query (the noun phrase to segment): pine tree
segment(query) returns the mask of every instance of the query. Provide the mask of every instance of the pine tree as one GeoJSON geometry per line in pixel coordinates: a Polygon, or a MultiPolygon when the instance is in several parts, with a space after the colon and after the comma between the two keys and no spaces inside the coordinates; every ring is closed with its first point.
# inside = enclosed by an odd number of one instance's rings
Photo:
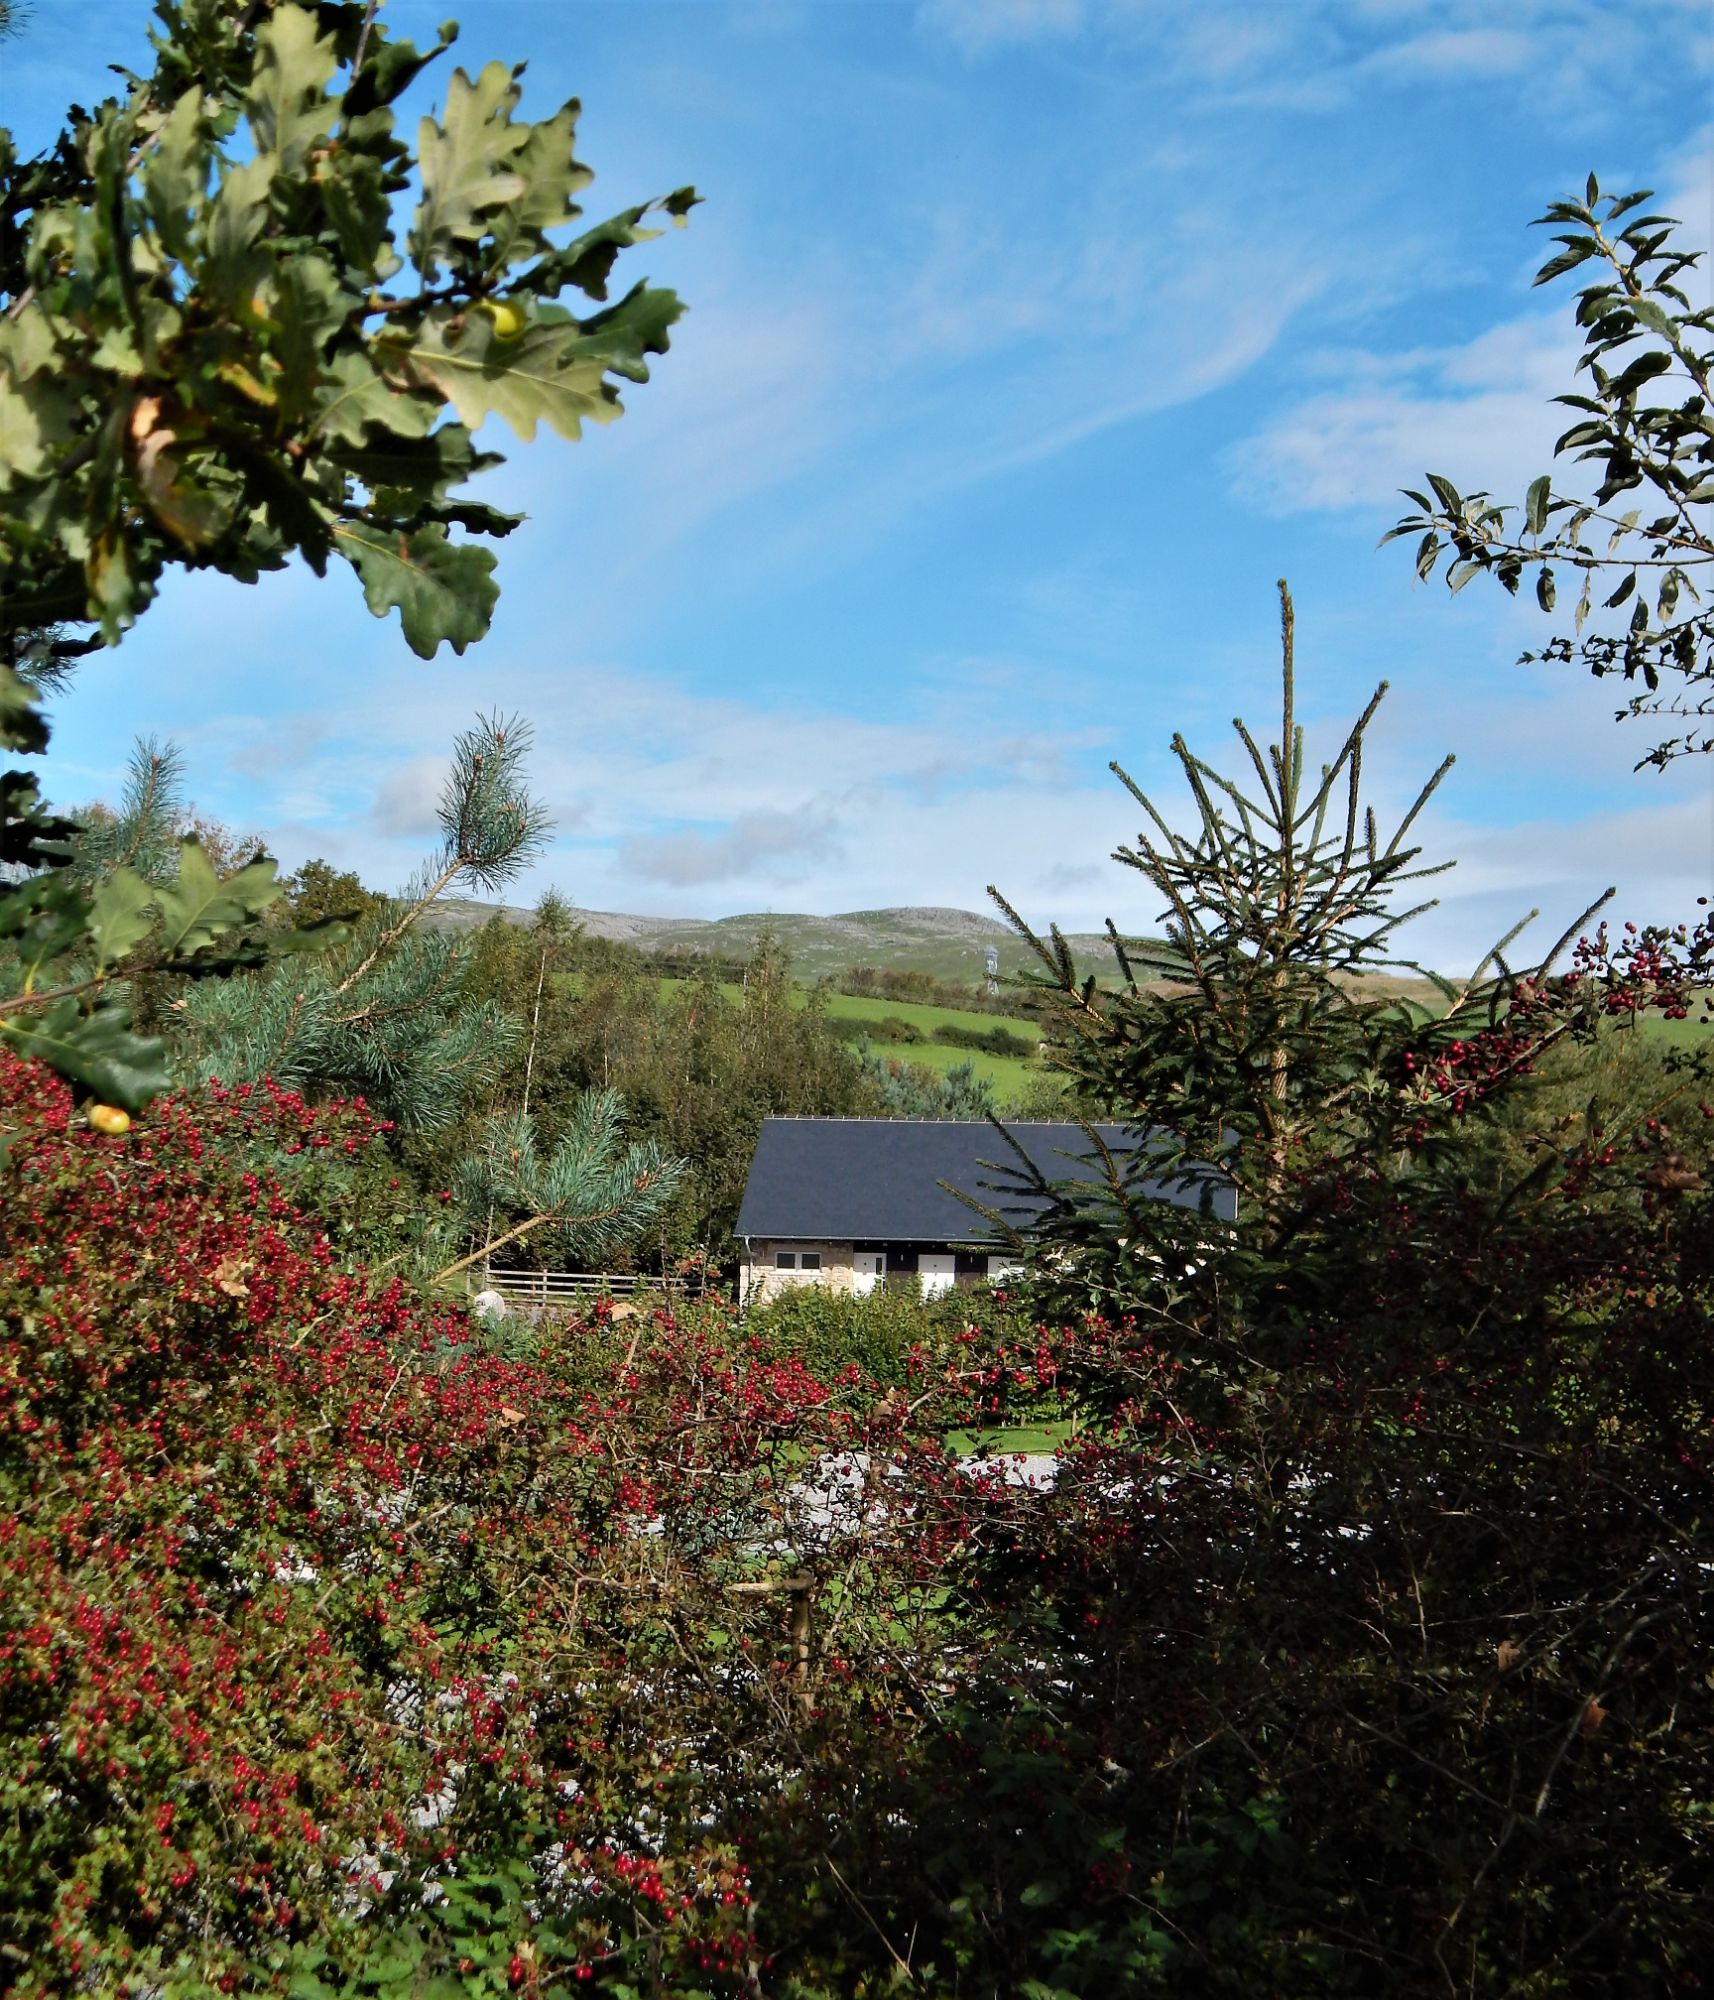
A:
{"type": "Polygon", "coordinates": [[[343,945],[310,958],[285,960],[254,979],[195,987],[182,1002],[177,1068],[186,1081],[257,1082],[265,1075],[314,1097],[359,1094],[406,1130],[432,1130],[448,1124],[491,1084],[520,1034],[517,1024],[491,1003],[468,1003],[462,990],[469,942],[452,932],[423,924],[448,893],[470,889],[492,892],[508,884],[541,848],[548,822],[524,785],[523,764],[531,738],[527,723],[495,716],[459,735],[438,811],[444,839],[406,890],[361,920],[343,945]]]}
{"type": "MultiPolygon", "coordinates": [[[[1438,1125],[1499,1079],[1471,1084],[1449,1052],[1480,1046],[1503,1068],[1524,1068],[1545,1045],[1523,1025],[1555,962],[1607,897],[1583,912],[1528,972],[1515,971],[1506,956],[1534,911],[1490,951],[1470,978],[1456,983],[1399,952],[1398,932],[1435,903],[1399,897],[1452,865],[1426,863],[1410,834],[1453,761],[1443,760],[1389,836],[1361,800],[1365,736],[1387,690],[1381,682],[1331,762],[1310,776],[1296,714],[1292,599],[1282,581],[1282,710],[1279,740],[1264,751],[1241,719],[1233,723],[1251,768],[1241,783],[1217,772],[1176,735],[1171,743],[1194,804],[1190,832],[1179,832],[1117,763],[1112,767],[1147,819],[1135,842],[1114,855],[1159,902],[1162,936],[1143,939],[1107,926],[1120,977],[1116,988],[1081,974],[1058,927],[1039,937],[994,888],[990,893],[1033,952],[1056,1067],[1067,1074],[1078,1100],[1150,1136],[1149,1148],[1111,1157],[1089,1133],[1102,1170],[1097,1184],[1060,1188],[1043,1235],[1066,1270],[1069,1251],[1087,1283],[1124,1301],[1151,1288],[1161,1267],[1161,1241],[1192,1226],[1146,1191],[1163,1176],[1199,1194],[1211,1188],[1210,1164],[1237,1186],[1243,1239],[1256,1250],[1278,1251],[1303,1224],[1305,1199],[1320,1200],[1341,1175],[1413,1170],[1438,1125]],[[1410,1000],[1387,983],[1401,974],[1430,984],[1433,1003],[1410,1000]]],[[[1566,1013],[1547,1032],[1558,1040],[1588,1024],[1566,1013]]]]}

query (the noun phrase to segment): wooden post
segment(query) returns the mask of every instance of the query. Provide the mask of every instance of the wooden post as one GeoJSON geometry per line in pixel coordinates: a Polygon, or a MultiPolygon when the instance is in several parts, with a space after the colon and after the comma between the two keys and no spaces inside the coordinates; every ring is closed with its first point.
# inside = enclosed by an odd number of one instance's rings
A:
{"type": "Polygon", "coordinates": [[[797,1705],[806,1715],[812,1704],[809,1674],[813,1650],[812,1635],[813,1594],[816,1581],[813,1575],[802,1574],[732,1584],[726,1587],[734,1595],[790,1594],[791,1602],[788,1619],[788,1639],[790,1651],[789,1675],[797,1705]]]}

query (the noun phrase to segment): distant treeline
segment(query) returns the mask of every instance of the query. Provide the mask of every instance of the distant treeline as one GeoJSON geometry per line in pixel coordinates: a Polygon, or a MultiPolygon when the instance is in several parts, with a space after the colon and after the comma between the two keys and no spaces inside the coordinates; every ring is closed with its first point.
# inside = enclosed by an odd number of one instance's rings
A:
{"type": "Polygon", "coordinates": [[[1034,1019],[1040,1010],[1034,994],[1005,986],[990,994],[985,985],[937,980],[932,974],[920,971],[855,965],[847,967],[837,976],[821,983],[849,997],[877,997],[897,1002],[931,1005],[961,1011],[989,1013],[1023,1019],[1034,1019]]]}
{"type": "Polygon", "coordinates": [[[844,1040],[892,1045],[916,1045],[928,1043],[1027,1059],[1038,1053],[1038,1038],[1021,1035],[998,1023],[987,1029],[952,1023],[939,1024],[926,1031],[919,1024],[895,1015],[856,1018],[829,1015],[824,1022],[829,1032],[844,1040]]]}
{"type": "MultiPolygon", "coordinates": [[[[1033,994],[1006,987],[990,994],[984,983],[969,984],[938,979],[929,972],[853,964],[816,982],[823,989],[851,997],[874,998],[1033,1021],[1039,1010],[1033,994]]],[[[724,983],[742,984],[753,962],[742,958],[702,951],[618,946],[619,951],[633,953],[660,977],[683,980],[711,976],[724,983]]],[[[987,1041],[963,1042],[950,1033],[932,1037],[956,1046],[989,1047],[987,1041]]],[[[925,1037],[919,1031],[875,1036],[890,1041],[921,1041],[925,1037]]],[[[996,1048],[999,1053],[1034,1053],[1034,1039],[1025,1048],[996,1048]]]]}

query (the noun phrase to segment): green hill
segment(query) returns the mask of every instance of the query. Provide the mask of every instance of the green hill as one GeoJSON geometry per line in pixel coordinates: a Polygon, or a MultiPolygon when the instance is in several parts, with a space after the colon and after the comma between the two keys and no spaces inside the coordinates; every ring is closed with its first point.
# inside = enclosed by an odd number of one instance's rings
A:
{"type": "MultiPolygon", "coordinates": [[[[1023,971],[1031,955],[1003,921],[978,912],[938,907],[900,907],[820,916],[801,913],[745,913],[713,920],[647,916],[578,909],[572,913],[589,935],[626,943],[646,951],[701,954],[730,961],[747,959],[764,933],[770,930],[789,955],[794,976],[810,983],[854,965],[925,973],[941,981],[973,985],[983,980],[987,949],[997,951],[1002,978],[1023,971]]],[[[453,928],[471,928],[487,921],[498,906],[469,902],[443,905],[436,920],[453,928]]],[[[1095,969],[1106,970],[1113,963],[1103,937],[1073,937],[1073,946],[1095,969]]],[[[510,921],[529,922],[531,912],[508,906],[502,912],[510,921]]]]}

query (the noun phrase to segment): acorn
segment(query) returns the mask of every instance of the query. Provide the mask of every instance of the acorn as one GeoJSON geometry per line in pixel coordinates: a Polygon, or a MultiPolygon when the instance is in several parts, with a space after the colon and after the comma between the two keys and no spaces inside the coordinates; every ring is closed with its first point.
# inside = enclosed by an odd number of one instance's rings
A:
{"type": "Polygon", "coordinates": [[[113,1136],[122,1135],[130,1130],[132,1121],[128,1113],[120,1108],[102,1103],[95,1103],[87,1107],[85,1115],[89,1124],[98,1131],[113,1136]]]}
{"type": "Polygon", "coordinates": [[[495,338],[503,342],[518,339],[526,329],[527,321],[524,313],[516,305],[504,300],[483,300],[479,307],[491,318],[495,338]]]}

